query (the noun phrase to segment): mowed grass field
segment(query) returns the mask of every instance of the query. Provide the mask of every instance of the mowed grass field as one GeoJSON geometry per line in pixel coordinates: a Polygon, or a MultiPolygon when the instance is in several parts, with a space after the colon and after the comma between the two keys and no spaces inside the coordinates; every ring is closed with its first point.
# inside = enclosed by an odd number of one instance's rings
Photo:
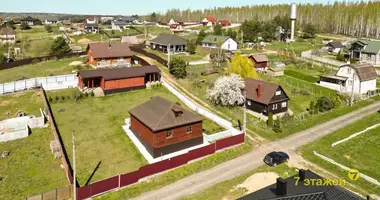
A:
{"type": "MultiPolygon", "coordinates": [[[[103,98],[88,97],[77,102],[72,98],[67,100],[67,95],[71,95],[78,89],[71,89],[63,91],[48,92],[48,96],[54,98],[57,96],[66,95],[66,100],[51,103],[55,118],[66,149],[72,163],[72,132],[75,131],[77,146],[76,165],[79,184],[83,185],[87,182],[93,182],[119,174],[133,171],[148,163],[122,129],[122,127],[125,123],[125,119],[129,117],[128,110],[143,103],[148,100],[153,96],[161,96],[173,102],[181,102],[173,95],[164,88],[160,87],[161,88],[134,91],[102,97],[103,98]],[[101,163],[99,168],[94,175],[92,179],[89,179],[94,170],[99,163],[101,163]]],[[[225,130],[209,120],[204,120],[204,128],[206,133],[215,133],[225,130]]]]}
{"type": "Polygon", "coordinates": [[[69,64],[75,61],[83,61],[83,58],[76,57],[78,58],[73,58],[47,61],[34,64],[25,65],[13,68],[2,70],[0,72],[0,83],[10,82],[22,79],[50,76],[69,74],[73,74],[73,70],[77,70],[80,69],[76,66],[69,66],[69,64]]]}
{"type": "Polygon", "coordinates": [[[325,137],[320,139],[313,143],[303,147],[300,150],[304,157],[320,166],[333,172],[350,182],[358,185],[363,189],[371,193],[380,194],[380,186],[377,186],[361,178],[357,181],[351,181],[347,179],[347,172],[334,165],[329,163],[314,155],[313,150],[332,159],[337,162],[350,168],[359,170],[360,172],[377,180],[380,181],[380,173],[379,168],[380,162],[380,158],[378,149],[380,145],[380,127],[375,128],[349,140],[332,147],[333,143],[348,137],[367,128],[380,123],[380,114],[376,113],[365,118],[357,122],[335,132],[325,137]]]}
{"type": "MultiPolygon", "coordinates": [[[[61,160],[55,159],[50,150],[49,144],[54,138],[49,127],[47,128],[40,128],[32,129],[30,135],[26,138],[0,143],[0,153],[6,151],[10,151],[10,156],[5,158],[0,158],[0,176],[4,178],[0,183],[0,199],[21,199],[25,197],[35,195],[66,186],[68,183],[64,171],[60,168],[61,160]]],[[[15,113],[19,110],[25,111],[29,115],[33,115],[40,116],[39,108],[44,108],[42,94],[38,91],[29,91],[29,92],[13,94],[13,95],[0,96],[0,120],[15,117],[15,113]],[[10,112],[10,115],[6,115],[5,112],[10,112]]]]}

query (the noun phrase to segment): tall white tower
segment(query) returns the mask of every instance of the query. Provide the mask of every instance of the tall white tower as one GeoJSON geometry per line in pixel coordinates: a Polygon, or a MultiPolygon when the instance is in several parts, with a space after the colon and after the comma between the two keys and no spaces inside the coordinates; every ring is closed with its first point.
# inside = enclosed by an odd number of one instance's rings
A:
{"type": "Polygon", "coordinates": [[[295,28],[296,12],[296,5],[297,4],[293,3],[291,5],[290,15],[291,25],[291,36],[290,41],[296,41],[294,40],[295,28]]]}

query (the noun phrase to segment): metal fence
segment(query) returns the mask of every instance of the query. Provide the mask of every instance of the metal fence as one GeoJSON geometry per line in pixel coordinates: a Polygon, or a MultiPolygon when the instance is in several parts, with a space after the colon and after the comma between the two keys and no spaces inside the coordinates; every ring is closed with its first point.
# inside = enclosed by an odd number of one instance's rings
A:
{"type": "Polygon", "coordinates": [[[72,187],[68,186],[67,186],[63,188],[59,188],[46,192],[36,195],[28,197],[27,197],[23,200],[63,200],[71,198],[72,191],[72,187]]]}
{"type": "Polygon", "coordinates": [[[321,57],[313,54],[312,50],[308,50],[310,51],[305,51],[301,53],[301,57],[304,58],[310,59],[318,62],[325,63],[339,67],[348,63],[341,62],[336,60],[334,60],[327,58],[321,57]]]}
{"type": "Polygon", "coordinates": [[[64,89],[68,88],[77,87],[78,81],[76,74],[69,74],[67,75],[53,76],[28,79],[22,80],[6,83],[0,83],[0,95],[3,94],[26,90],[36,88],[42,87],[46,90],[51,90],[64,89]]]}

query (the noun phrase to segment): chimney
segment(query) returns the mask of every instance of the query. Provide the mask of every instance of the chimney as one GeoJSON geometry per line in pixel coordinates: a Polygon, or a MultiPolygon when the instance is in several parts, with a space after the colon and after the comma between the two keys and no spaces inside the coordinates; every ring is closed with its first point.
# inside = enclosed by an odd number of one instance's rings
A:
{"type": "Polygon", "coordinates": [[[300,180],[298,181],[304,181],[305,179],[306,174],[305,176],[306,171],[304,169],[300,169],[299,172],[299,176],[300,180]]]}
{"type": "Polygon", "coordinates": [[[261,85],[262,84],[258,84],[257,93],[257,98],[260,98],[262,96],[261,85]]]}
{"type": "Polygon", "coordinates": [[[276,195],[281,196],[285,196],[287,193],[287,181],[281,178],[277,178],[276,187],[276,195]]]}

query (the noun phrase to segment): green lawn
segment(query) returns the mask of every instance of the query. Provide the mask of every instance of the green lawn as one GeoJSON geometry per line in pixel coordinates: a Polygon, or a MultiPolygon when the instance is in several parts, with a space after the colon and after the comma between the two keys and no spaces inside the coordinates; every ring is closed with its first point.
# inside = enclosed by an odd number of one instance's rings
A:
{"type": "Polygon", "coordinates": [[[197,27],[192,27],[187,29],[196,30],[200,30],[198,31],[204,30],[205,31],[211,27],[199,26],[197,27]]]}
{"type": "Polygon", "coordinates": [[[140,195],[143,193],[151,191],[165,186],[180,180],[191,175],[199,172],[204,171],[224,162],[228,161],[251,151],[252,149],[252,145],[249,139],[246,139],[244,144],[232,149],[228,149],[222,152],[217,153],[197,161],[175,169],[161,175],[152,178],[147,181],[141,182],[136,184],[96,198],[97,199],[115,199],[113,200],[122,199],[129,199],[140,195]]]}
{"type": "MultiPolygon", "coordinates": [[[[68,99],[68,95],[72,95],[77,89],[62,90],[54,92],[48,92],[48,96],[53,98],[64,95],[66,100],[54,101],[51,103],[54,115],[61,135],[71,160],[72,131],[75,130],[78,143],[77,148],[77,158],[78,180],[81,185],[85,183],[98,163],[101,162],[100,168],[91,180],[93,182],[122,173],[127,173],[135,170],[148,163],[135,147],[123,130],[121,126],[125,124],[125,119],[129,117],[128,110],[148,100],[152,96],[161,96],[173,102],[179,101],[175,96],[162,87],[162,88],[133,91],[126,93],[112,95],[100,98],[88,97],[77,102],[71,97],[68,99]]],[[[225,130],[209,120],[205,120],[204,125],[205,133],[215,133],[225,130]]]]}
{"type": "Polygon", "coordinates": [[[363,189],[375,194],[380,195],[380,187],[372,184],[361,178],[357,181],[351,181],[347,179],[347,172],[321,159],[313,154],[313,150],[332,159],[337,162],[350,168],[357,169],[362,173],[371,177],[377,180],[380,180],[380,172],[378,168],[380,161],[378,148],[380,144],[380,139],[379,135],[380,127],[368,131],[352,139],[332,147],[331,144],[363,130],[380,122],[380,114],[376,113],[348,126],[320,139],[313,143],[303,147],[300,150],[305,158],[324,168],[329,170],[347,181],[359,186],[363,189]]]}
{"type": "Polygon", "coordinates": [[[20,79],[25,79],[32,78],[49,76],[54,75],[73,74],[73,70],[79,69],[75,66],[69,66],[70,63],[74,61],[83,61],[83,58],[69,58],[71,59],[52,60],[39,63],[21,66],[9,69],[1,70],[0,73],[0,81],[1,83],[19,80],[20,79]]]}
{"type": "MultiPolygon", "coordinates": [[[[21,199],[25,197],[38,194],[66,186],[68,183],[64,171],[60,168],[61,160],[55,159],[49,148],[50,141],[54,139],[49,128],[32,129],[30,135],[26,138],[0,143],[0,154],[4,151],[9,151],[11,156],[4,158],[0,158],[0,176],[5,178],[0,183],[0,199],[21,199]]],[[[15,117],[17,110],[23,110],[29,115],[33,115],[40,116],[39,108],[44,108],[44,106],[41,93],[36,91],[29,91],[29,92],[13,94],[13,95],[0,96],[0,120],[7,118],[15,117]],[[5,112],[10,112],[10,115],[6,115],[5,112]]]]}
{"type": "Polygon", "coordinates": [[[319,43],[312,44],[312,42],[300,42],[296,41],[296,42],[289,43],[283,42],[272,42],[268,44],[265,48],[265,49],[272,50],[277,50],[293,52],[293,50],[295,54],[300,55],[302,51],[306,51],[308,50],[320,48],[322,45],[319,43]]]}
{"type": "Polygon", "coordinates": [[[248,54],[259,53],[264,52],[262,50],[250,49],[239,49],[237,50],[241,52],[241,54],[248,54]]]}
{"type": "Polygon", "coordinates": [[[106,35],[98,34],[83,34],[79,35],[74,35],[69,37],[73,38],[77,44],[80,39],[86,38],[92,41],[93,42],[101,42],[101,41],[105,42],[109,41],[109,39],[106,35]]]}
{"type": "MultiPolygon", "coordinates": [[[[179,54],[171,55],[171,58],[175,57],[180,58],[186,61],[198,61],[203,59],[207,54],[206,52],[199,50],[198,51],[197,49],[196,54],[190,55],[179,54]]],[[[159,51],[149,49],[145,49],[145,51],[156,54],[157,55],[166,60],[168,60],[168,55],[163,53],[159,51]]]]}
{"type": "Polygon", "coordinates": [[[31,39],[40,37],[49,36],[60,34],[64,34],[63,33],[62,31],[59,31],[59,27],[57,26],[52,26],[53,30],[53,32],[49,33],[45,30],[44,26],[32,26],[31,29],[27,30],[20,30],[19,28],[15,30],[16,34],[16,39],[19,40],[24,41],[27,39],[31,39]]]}
{"type": "Polygon", "coordinates": [[[4,95],[0,96],[0,120],[16,117],[16,115],[18,111],[22,111],[26,113],[28,115],[34,115],[38,117],[41,116],[39,109],[44,109],[44,105],[42,99],[42,94],[39,92],[33,91],[29,91],[27,92],[17,93],[8,95],[4,95]]]}
{"type": "MultiPolygon", "coordinates": [[[[180,199],[183,200],[222,200],[220,199],[227,200],[234,200],[243,196],[247,194],[248,189],[241,187],[236,187],[243,183],[247,179],[253,175],[257,173],[267,173],[272,172],[277,174],[283,178],[287,178],[296,174],[297,174],[297,170],[293,168],[289,168],[287,165],[283,164],[276,167],[262,166],[242,175],[238,176],[234,178],[217,184],[211,187],[207,188],[202,191],[180,199]]],[[[276,181],[276,179],[271,180],[274,184],[276,181]]]]}

